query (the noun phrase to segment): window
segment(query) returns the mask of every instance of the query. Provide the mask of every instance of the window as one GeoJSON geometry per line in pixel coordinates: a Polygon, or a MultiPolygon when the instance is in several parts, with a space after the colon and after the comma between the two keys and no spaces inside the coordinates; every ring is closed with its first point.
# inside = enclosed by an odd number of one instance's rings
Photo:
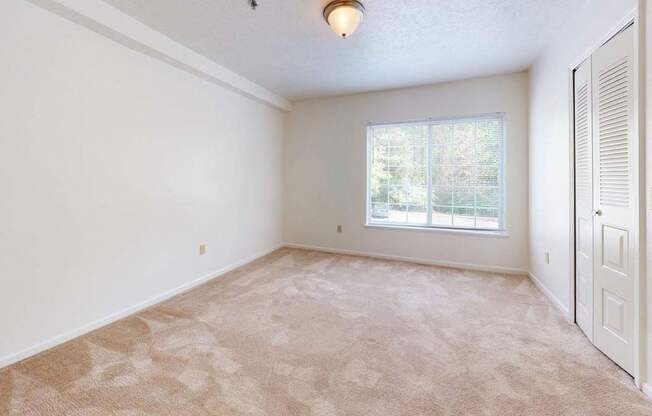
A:
{"type": "Polygon", "coordinates": [[[504,230],[504,188],[503,184],[504,142],[504,114],[493,114],[480,116],[447,120],[434,120],[386,125],[369,125],[368,130],[368,159],[367,222],[371,225],[395,225],[478,230],[504,230]]]}

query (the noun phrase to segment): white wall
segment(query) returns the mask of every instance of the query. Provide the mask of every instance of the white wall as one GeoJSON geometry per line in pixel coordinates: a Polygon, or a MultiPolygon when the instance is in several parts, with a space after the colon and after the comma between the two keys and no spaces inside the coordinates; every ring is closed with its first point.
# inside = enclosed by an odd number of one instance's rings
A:
{"type": "Polygon", "coordinates": [[[568,68],[587,53],[637,5],[637,0],[594,0],[587,3],[583,9],[569,21],[559,33],[557,38],[536,61],[530,72],[529,174],[530,240],[530,251],[529,260],[531,272],[558,300],[566,309],[570,308],[569,284],[571,277],[571,233],[570,212],[571,202],[570,167],[571,146],[569,110],[570,91],[568,68]],[[545,264],[545,252],[550,252],[550,264],[545,264]]]}
{"type": "Polygon", "coordinates": [[[84,326],[269,249],[282,243],[282,213],[283,113],[129,49],[23,0],[3,0],[0,5],[0,218],[0,366],[24,355],[31,347],[84,326]],[[198,244],[207,243],[209,253],[199,257],[198,244]]]}
{"type": "Polygon", "coordinates": [[[286,115],[285,198],[285,241],[297,244],[409,257],[448,263],[457,263],[523,270],[527,270],[527,152],[528,78],[526,72],[506,75],[383,92],[308,100],[294,103],[292,112],[286,115]],[[509,237],[463,235],[434,231],[394,230],[365,228],[366,126],[368,122],[393,122],[436,117],[471,115],[491,112],[506,112],[507,138],[507,226],[509,237]],[[343,224],[343,234],[336,233],[336,224],[343,224]]]}

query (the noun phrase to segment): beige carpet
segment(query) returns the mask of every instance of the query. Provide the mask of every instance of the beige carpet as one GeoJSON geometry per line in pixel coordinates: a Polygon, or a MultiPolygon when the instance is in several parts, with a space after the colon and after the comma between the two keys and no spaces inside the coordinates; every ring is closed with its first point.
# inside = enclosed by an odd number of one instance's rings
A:
{"type": "Polygon", "coordinates": [[[321,416],[344,415],[652,415],[652,405],[634,387],[631,379],[588,343],[576,327],[568,324],[525,277],[463,271],[362,258],[283,249],[188,293],[16,365],[0,372],[0,415],[125,415],[312,415],[321,416]]]}

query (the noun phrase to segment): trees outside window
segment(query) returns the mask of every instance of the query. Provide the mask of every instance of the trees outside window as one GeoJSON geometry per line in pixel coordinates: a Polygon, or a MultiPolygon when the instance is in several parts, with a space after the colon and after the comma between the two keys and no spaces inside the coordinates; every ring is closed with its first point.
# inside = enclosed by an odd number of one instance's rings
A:
{"type": "Polygon", "coordinates": [[[496,114],[475,117],[384,125],[370,125],[368,132],[369,169],[368,210],[368,223],[375,224],[421,226],[483,230],[500,230],[504,229],[503,184],[504,114],[496,114]]]}

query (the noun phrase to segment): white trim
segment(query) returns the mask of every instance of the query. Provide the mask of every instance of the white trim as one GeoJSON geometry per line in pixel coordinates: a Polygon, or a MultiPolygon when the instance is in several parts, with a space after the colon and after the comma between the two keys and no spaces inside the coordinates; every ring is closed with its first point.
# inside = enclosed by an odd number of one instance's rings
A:
{"type": "Polygon", "coordinates": [[[508,156],[507,149],[508,142],[507,119],[507,113],[505,112],[500,113],[502,120],[502,130],[501,154],[502,160],[499,169],[500,169],[499,173],[501,185],[500,193],[501,203],[499,222],[499,227],[503,232],[507,233],[507,194],[508,190],[507,181],[507,160],[508,156]]]}
{"type": "Polygon", "coordinates": [[[435,124],[468,120],[487,119],[492,119],[496,117],[502,117],[507,113],[503,112],[495,112],[491,113],[482,113],[475,115],[457,115],[451,116],[429,117],[424,119],[400,121],[396,122],[371,122],[367,123],[367,127],[401,127],[416,124],[435,124]]]}
{"type": "Polygon", "coordinates": [[[639,7],[635,9],[631,24],[635,31],[635,47],[637,67],[634,72],[636,85],[637,114],[638,118],[636,125],[638,138],[638,157],[636,161],[638,166],[636,201],[638,214],[634,219],[636,240],[638,245],[635,258],[634,303],[635,314],[634,319],[634,341],[635,345],[634,366],[634,374],[635,384],[640,388],[647,379],[646,340],[647,336],[646,280],[646,256],[647,248],[646,239],[647,235],[646,212],[646,172],[647,168],[646,159],[646,135],[645,130],[646,106],[645,61],[646,57],[645,46],[645,24],[643,15],[645,11],[646,0],[639,0],[639,7]]]}
{"type": "Polygon", "coordinates": [[[652,385],[651,385],[647,383],[643,383],[641,386],[641,390],[648,398],[652,399],[652,385]]]}
{"type": "Polygon", "coordinates": [[[647,113],[647,79],[646,70],[647,52],[646,33],[648,29],[647,17],[647,0],[638,0],[638,8],[635,12],[635,19],[637,35],[636,40],[638,67],[637,81],[638,85],[638,113],[639,119],[638,123],[639,135],[639,195],[638,254],[637,263],[639,267],[635,290],[638,295],[635,299],[635,307],[638,311],[637,344],[636,365],[638,369],[635,379],[636,386],[642,387],[644,382],[648,381],[647,341],[648,333],[647,327],[648,323],[647,286],[647,212],[648,208],[647,197],[647,171],[648,167],[647,154],[647,143],[646,139],[647,131],[646,117],[647,113]]]}
{"type": "Polygon", "coordinates": [[[563,304],[541,281],[533,274],[529,271],[528,276],[533,283],[539,290],[552,304],[566,319],[570,314],[568,306],[563,304]]]}
{"type": "Polygon", "coordinates": [[[397,225],[378,223],[372,223],[364,224],[364,228],[377,229],[388,229],[414,231],[420,231],[441,233],[445,233],[467,235],[482,237],[490,237],[505,238],[509,237],[508,231],[502,230],[495,230],[495,231],[480,229],[447,228],[443,227],[422,226],[397,225]]]}
{"type": "Polygon", "coordinates": [[[575,194],[576,190],[575,177],[575,102],[574,75],[576,70],[588,57],[574,67],[569,67],[568,74],[568,96],[570,99],[568,103],[569,119],[569,212],[570,219],[568,233],[569,231],[569,273],[570,277],[569,284],[569,298],[570,306],[568,315],[568,319],[571,324],[576,324],[576,293],[575,289],[576,281],[576,235],[575,231],[576,223],[576,213],[575,194]]]}
{"type": "Polygon", "coordinates": [[[290,248],[324,252],[329,253],[356,256],[375,258],[387,260],[400,261],[419,264],[444,267],[467,270],[491,272],[508,274],[527,275],[528,271],[524,269],[514,268],[499,266],[474,264],[439,260],[403,256],[363,251],[333,248],[294,243],[286,243],[285,247],[290,248]]]}
{"type": "Polygon", "coordinates": [[[192,289],[207,282],[223,275],[235,269],[273,252],[283,247],[283,244],[279,244],[237,261],[214,272],[157,295],[135,305],[131,306],[100,319],[94,321],[75,329],[68,331],[18,352],[4,357],[0,357],[0,369],[28,358],[49,349],[119,320],[192,289]]]}
{"type": "Polygon", "coordinates": [[[365,191],[365,224],[369,224],[370,220],[371,198],[371,192],[369,192],[371,185],[371,166],[373,158],[372,153],[374,147],[371,142],[373,139],[373,126],[367,126],[366,130],[365,151],[366,152],[365,181],[366,186],[365,191]]]}
{"type": "Polygon", "coordinates": [[[237,74],[184,46],[104,2],[100,0],[28,0],[33,4],[109,38],[128,48],[140,52],[213,83],[230,89],[248,97],[289,112],[293,106],[288,100],[237,74]]]}
{"type": "MultiPolygon", "coordinates": [[[[432,172],[433,146],[432,133],[433,127],[433,123],[428,123],[428,130],[427,145],[426,160],[428,161],[427,168],[427,198],[426,209],[427,225],[431,227],[432,226],[433,192],[433,186],[432,182],[433,178],[432,172]]],[[[477,196],[474,195],[474,206],[477,201],[477,196]]],[[[477,224],[477,217],[474,216],[474,224],[477,224]]],[[[371,189],[367,187],[367,193],[371,194],[371,189]]],[[[373,221],[368,221],[367,226],[373,221]]],[[[474,210],[474,214],[476,214],[476,210],[474,210]]],[[[474,143],[474,149],[476,146],[474,143]]],[[[389,179],[388,184],[389,186],[389,179]]]]}

